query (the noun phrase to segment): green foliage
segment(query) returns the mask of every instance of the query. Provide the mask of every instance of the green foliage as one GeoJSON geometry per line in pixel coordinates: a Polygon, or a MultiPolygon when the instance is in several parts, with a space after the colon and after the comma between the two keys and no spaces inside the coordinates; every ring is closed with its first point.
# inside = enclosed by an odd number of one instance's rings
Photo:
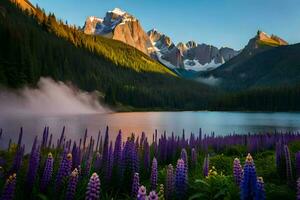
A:
{"type": "Polygon", "coordinates": [[[223,154],[218,154],[218,155],[210,157],[210,164],[211,168],[213,165],[219,173],[220,172],[223,174],[228,175],[232,174],[233,168],[232,170],[233,162],[233,158],[224,156],[223,154]]]}
{"type": "Polygon", "coordinates": [[[296,152],[300,151],[300,141],[295,141],[291,142],[288,146],[289,146],[290,153],[293,154],[298,153],[296,152]]]}
{"type": "Polygon", "coordinates": [[[247,147],[242,145],[232,145],[234,146],[226,147],[223,154],[227,156],[243,157],[245,157],[247,154],[247,147]]]}
{"type": "Polygon", "coordinates": [[[265,185],[266,195],[266,199],[269,200],[294,200],[296,195],[294,190],[292,190],[289,186],[285,185],[280,185],[270,184],[266,183],[265,185]]]}
{"type": "Polygon", "coordinates": [[[277,183],[282,182],[276,169],[276,166],[275,155],[274,151],[265,151],[255,155],[255,160],[254,160],[257,172],[257,176],[262,176],[264,180],[266,183],[270,182],[277,183]]]}
{"type": "Polygon", "coordinates": [[[218,200],[222,200],[239,199],[239,192],[238,187],[234,184],[231,176],[226,176],[222,174],[217,174],[215,175],[211,175],[204,179],[197,179],[191,187],[193,188],[192,194],[189,198],[189,200],[197,199],[218,200]]]}

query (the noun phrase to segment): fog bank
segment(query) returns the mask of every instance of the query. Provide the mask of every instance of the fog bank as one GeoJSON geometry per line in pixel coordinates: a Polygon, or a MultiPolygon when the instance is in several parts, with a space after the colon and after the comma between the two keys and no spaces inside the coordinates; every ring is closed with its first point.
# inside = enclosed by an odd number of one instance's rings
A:
{"type": "Polygon", "coordinates": [[[15,91],[4,89],[0,89],[0,116],[7,115],[18,115],[25,114],[23,115],[31,114],[54,115],[77,114],[88,114],[105,112],[109,111],[100,104],[95,95],[90,93],[84,92],[72,86],[67,85],[62,82],[56,82],[49,78],[41,78],[38,83],[36,88],[32,88],[26,87],[15,91]]]}

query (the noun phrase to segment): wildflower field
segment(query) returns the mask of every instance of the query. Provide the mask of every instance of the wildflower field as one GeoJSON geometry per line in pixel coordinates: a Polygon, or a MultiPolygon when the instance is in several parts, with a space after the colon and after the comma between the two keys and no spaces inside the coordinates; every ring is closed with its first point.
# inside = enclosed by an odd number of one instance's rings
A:
{"type": "MultiPolygon", "coordinates": [[[[300,199],[300,177],[300,134],[296,132],[280,132],[239,135],[215,136],[215,134],[192,133],[187,136],[184,131],[179,135],[155,132],[151,138],[147,138],[145,133],[136,134],[124,139],[120,130],[116,138],[110,138],[108,126],[103,134],[99,133],[94,137],[89,137],[86,130],[84,137],[78,141],[73,141],[69,139],[63,127],[61,135],[56,141],[46,126],[40,138],[36,136],[33,145],[29,147],[22,143],[23,129],[21,128],[18,141],[10,141],[0,152],[0,200],[23,199],[68,199],[85,199],[89,200],[104,199],[154,199],[205,199],[224,199],[261,200],[268,199],[277,200],[300,199]],[[25,148],[30,148],[30,153],[26,153],[25,148]]],[[[0,139],[7,136],[0,130],[0,139]]]]}

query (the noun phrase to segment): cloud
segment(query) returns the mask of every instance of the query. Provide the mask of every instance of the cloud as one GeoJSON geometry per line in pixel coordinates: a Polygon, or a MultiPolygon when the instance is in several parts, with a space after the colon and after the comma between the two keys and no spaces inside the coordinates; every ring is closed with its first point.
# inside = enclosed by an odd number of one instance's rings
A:
{"type": "Polygon", "coordinates": [[[216,78],[213,76],[208,76],[210,77],[206,78],[201,77],[197,78],[197,81],[204,83],[208,85],[216,86],[220,84],[221,80],[220,78],[216,78]]]}
{"type": "Polygon", "coordinates": [[[26,115],[30,114],[55,115],[82,114],[88,114],[106,112],[109,110],[101,105],[97,99],[96,95],[90,93],[84,92],[70,85],[67,85],[62,82],[56,82],[49,78],[41,78],[37,84],[37,88],[33,88],[25,87],[22,89],[16,90],[0,89],[0,115],[26,115]]]}

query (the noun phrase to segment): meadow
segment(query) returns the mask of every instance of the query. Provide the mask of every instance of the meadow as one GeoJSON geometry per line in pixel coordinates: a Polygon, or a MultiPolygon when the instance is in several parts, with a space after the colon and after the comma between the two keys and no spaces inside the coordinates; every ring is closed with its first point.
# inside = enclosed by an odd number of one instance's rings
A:
{"type": "MultiPolygon", "coordinates": [[[[135,199],[141,200],[150,199],[227,199],[255,200],[274,199],[300,199],[300,141],[300,134],[296,132],[251,133],[244,135],[235,134],[224,136],[217,136],[213,133],[205,134],[201,132],[188,134],[183,131],[180,135],[154,132],[152,138],[147,138],[145,133],[132,135],[127,138],[123,138],[121,129],[116,138],[110,138],[109,128],[95,137],[89,137],[87,130],[83,138],[76,142],[68,138],[64,127],[59,138],[55,141],[49,127],[45,127],[41,137],[36,136],[32,146],[26,146],[22,141],[24,131],[21,127],[18,141],[10,141],[0,152],[0,196],[2,200],[17,199],[135,199]],[[24,150],[29,147],[31,151],[24,150]]],[[[0,139],[3,139],[4,135],[1,130],[0,139]]]]}

